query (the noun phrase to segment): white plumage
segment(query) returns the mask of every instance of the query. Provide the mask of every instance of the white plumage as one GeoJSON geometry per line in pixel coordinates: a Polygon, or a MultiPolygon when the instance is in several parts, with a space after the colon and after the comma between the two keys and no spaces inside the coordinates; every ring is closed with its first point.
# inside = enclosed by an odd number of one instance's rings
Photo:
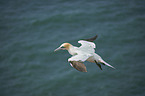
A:
{"type": "Polygon", "coordinates": [[[69,53],[74,53],[74,55],[73,54],[70,55],[73,55],[72,57],[67,60],[70,61],[78,61],[82,62],[86,61],[89,57],[93,56],[94,51],[95,53],[94,47],[95,49],[95,44],[93,42],[83,41],[85,40],[81,40],[77,42],[83,44],[79,47],[72,46],[68,49],[69,53]]]}
{"type": "MultiPolygon", "coordinates": [[[[69,43],[63,43],[60,47],[55,50],[55,51],[63,49],[64,50],[68,50],[68,52],[72,55],[73,55],[72,57],[68,59],[68,63],[69,61],[71,65],[72,66],[78,70],[83,72],[87,72],[86,67],[82,62],[88,61],[94,63],[96,63],[102,71],[101,65],[98,63],[104,64],[102,65],[106,65],[112,68],[115,68],[109,64],[102,59],[97,53],[96,55],[94,48],[96,48],[96,47],[95,43],[89,41],[90,40],[92,40],[92,38],[91,39],[87,39],[88,41],[82,40],[79,40],[78,43],[81,43],[81,46],[79,47],[74,46],[69,43]],[[63,47],[65,48],[62,48],[63,47]]],[[[97,38],[92,37],[95,38],[93,40],[97,38]]]]}

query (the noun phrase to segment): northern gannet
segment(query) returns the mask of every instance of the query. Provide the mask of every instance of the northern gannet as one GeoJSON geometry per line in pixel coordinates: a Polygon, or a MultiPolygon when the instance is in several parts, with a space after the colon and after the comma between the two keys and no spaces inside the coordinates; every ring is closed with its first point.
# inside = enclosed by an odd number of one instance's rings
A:
{"type": "Polygon", "coordinates": [[[69,43],[64,43],[60,45],[61,46],[56,49],[53,51],[63,50],[67,50],[72,56],[72,57],[68,59],[68,61],[72,67],[73,67],[82,72],[87,72],[86,66],[83,63],[83,62],[88,61],[94,63],[96,63],[101,70],[102,70],[102,68],[100,64],[106,65],[110,67],[115,69],[115,68],[106,62],[97,54],[95,52],[94,48],[96,48],[95,42],[94,44],[93,41],[97,38],[97,34],[95,37],[88,39],[79,40],[78,43],[79,43],[82,45],[79,47],[74,46],[69,43]]]}

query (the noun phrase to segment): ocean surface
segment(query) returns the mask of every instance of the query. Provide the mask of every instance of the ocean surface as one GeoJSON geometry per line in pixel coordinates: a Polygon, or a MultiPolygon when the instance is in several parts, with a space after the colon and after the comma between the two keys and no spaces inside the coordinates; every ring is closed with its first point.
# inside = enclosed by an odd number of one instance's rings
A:
{"type": "Polygon", "coordinates": [[[0,96],[145,96],[145,0],[1,0],[0,3],[0,69],[0,96]],[[95,41],[97,48],[95,49],[97,54],[98,54],[107,62],[116,68],[115,70],[103,65],[101,71],[95,63],[85,62],[88,72],[86,73],[80,72],[70,66],[70,65],[66,60],[72,56],[66,51],[62,51],[54,52],[55,49],[65,42],[68,42],[75,46],[80,46],[77,41],[81,39],[86,39],[95,36],[97,33],[98,37],[95,41]]]}

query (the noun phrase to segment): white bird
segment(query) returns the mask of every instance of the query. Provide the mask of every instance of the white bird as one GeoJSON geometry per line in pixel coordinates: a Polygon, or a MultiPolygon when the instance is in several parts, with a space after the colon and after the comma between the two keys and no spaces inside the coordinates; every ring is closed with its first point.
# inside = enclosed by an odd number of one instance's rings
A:
{"type": "Polygon", "coordinates": [[[68,61],[72,67],[73,67],[82,72],[87,72],[86,66],[83,63],[83,62],[88,61],[94,63],[96,63],[101,70],[102,70],[100,63],[104,65],[106,65],[110,67],[115,69],[115,68],[106,62],[97,54],[95,52],[94,48],[96,48],[95,42],[94,44],[93,41],[97,38],[97,34],[95,37],[89,39],[79,40],[78,43],[81,43],[81,46],[79,47],[74,46],[69,43],[65,43],[61,44],[62,45],[53,51],[63,50],[67,50],[72,56],[72,57],[68,59],[68,61]]]}

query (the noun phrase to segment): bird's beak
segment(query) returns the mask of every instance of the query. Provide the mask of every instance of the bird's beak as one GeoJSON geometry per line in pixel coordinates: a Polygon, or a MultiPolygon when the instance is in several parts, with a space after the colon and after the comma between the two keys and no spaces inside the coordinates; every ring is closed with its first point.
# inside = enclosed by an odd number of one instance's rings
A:
{"type": "Polygon", "coordinates": [[[64,48],[58,47],[58,48],[53,51],[55,52],[61,50],[66,50],[66,48],[64,48]]]}

